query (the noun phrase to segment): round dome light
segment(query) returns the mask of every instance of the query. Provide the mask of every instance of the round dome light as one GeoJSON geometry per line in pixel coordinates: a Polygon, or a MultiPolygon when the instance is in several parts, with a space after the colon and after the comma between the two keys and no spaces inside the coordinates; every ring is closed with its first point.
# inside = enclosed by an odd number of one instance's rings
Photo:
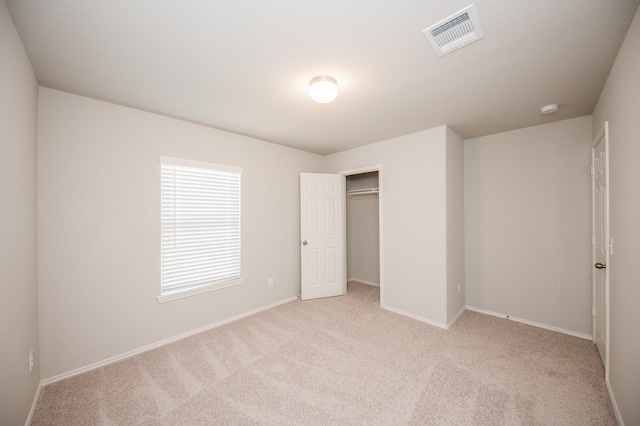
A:
{"type": "Polygon", "coordinates": [[[337,82],[333,77],[327,76],[317,76],[310,81],[309,94],[314,101],[320,103],[328,103],[334,100],[337,96],[339,91],[338,89],[337,82]]]}
{"type": "Polygon", "coordinates": [[[540,113],[544,115],[551,114],[557,112],[559,108],[559,105],[557,104],[552,104],[544,106],[540,109],[540,113]]]}

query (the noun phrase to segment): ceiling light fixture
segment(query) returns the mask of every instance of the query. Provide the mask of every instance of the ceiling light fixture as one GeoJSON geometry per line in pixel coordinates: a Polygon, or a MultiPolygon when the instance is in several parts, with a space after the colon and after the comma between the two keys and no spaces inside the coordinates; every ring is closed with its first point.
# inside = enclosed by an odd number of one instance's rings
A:
{"type": "Polygon", "coordinates": [[[551,104],[549,105],[544,106],[540,109],[540,113],[544,115],[549,114],[551,114],[557,112],[559,108],[559,105],[557,104],[551,104]]]}
{"type": "Polygon", "coordinates": [[[334,100],[338,96],[338,91],[337,81],[333,77],[320,75],[314,78],[310,81],[309,94],[314,101],[320,103],[328,103],[334,100]]]}

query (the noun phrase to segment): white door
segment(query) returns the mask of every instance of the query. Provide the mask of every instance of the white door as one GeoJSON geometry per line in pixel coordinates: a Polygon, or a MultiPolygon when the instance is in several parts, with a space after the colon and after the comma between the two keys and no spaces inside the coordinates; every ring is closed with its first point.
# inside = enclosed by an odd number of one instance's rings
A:
{"type": "Polygon", "coordinates": [[[611,246],[609,232],[609,201],[608,172],[608,122],[596,138],[592,150],[593,213],[594,249],[593,255],[594,293],[594,339],[606,370],[607,370],[608,324],[609,317],[608,306],[609,270],[609,258],[611,246]]]}
{"type": "Polygon", "coordinates": [[[302,300],[342,295],[346,293],[346,285],[345,240],[343,223],[344,219],[344,195],[345,179],[343,175],[309,173],[301,173],[300,180],[301,264],[301,296],[302,300]]]}

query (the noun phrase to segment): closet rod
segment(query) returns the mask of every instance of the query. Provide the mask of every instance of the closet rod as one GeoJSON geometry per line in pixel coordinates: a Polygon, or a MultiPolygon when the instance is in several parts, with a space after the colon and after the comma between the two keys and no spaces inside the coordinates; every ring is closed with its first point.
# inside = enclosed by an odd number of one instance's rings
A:
{"type": "Polygon", "coordinates": [[[371,194],[379,193],[379,189],[377,188],[370,188],[372,189],[353,190],[347,191],[347,195],[350,196],[360,195],[371,194]]]}

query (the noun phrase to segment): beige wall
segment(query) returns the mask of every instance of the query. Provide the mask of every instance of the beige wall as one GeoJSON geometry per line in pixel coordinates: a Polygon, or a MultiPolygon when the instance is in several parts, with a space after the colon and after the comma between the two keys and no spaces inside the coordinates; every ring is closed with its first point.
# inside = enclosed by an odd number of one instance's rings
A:
{"type": "Polygon", "coordinates": [[[609,262],[610,278],[610,366],[609,375],[610,385],[624,423],[628,425],[640,425],[640,219],[640,10],[636,13],[593,114],[593,136],[597,134],[605,121],[609,120],[610,138],[610,180],[611,236],[614,240],[614,253],[609,262]]]}
{"type": "Polygon", "coordinates": [[[377,194],[365,194],[346,197],[347,256],[347,270],[348,278],[375,285],[379,285],[380,280],[379,239],[379,198],[377,194]]]}
{"type": "Polygon", "coordinates": [[[33,71],[4,2],[0,0],[0,425],[23,425],[28,416],[39,382],[39,366],[36,243],[36,148],[37,126],[37,84],[33,71]],[[35,353],[35,364],[33,372],[29,373],[28,357],[31,350],[35,353]]]}
{"type": "Polygon", "coordinates": [[[591,217],[590,172],[591,117],[582,117],[469,140],[465,141],[465,230],[467,305],[484,310],[515,317],[587,336],[591,335],[591,217]]]}
{"type": "Polygon", "coordinates": [[[381,238],[384,259],[382,263],[382,296],[385,307],[396,310],[442,325],[447,323],[446,287],[447,277],[446,241],[446,125],[436,128],[350,150],[325,157],[327,170],[334,173],[382,164],[381,176],[382,186],[380,213],[383,223],[383,234],[381,238]]]}
{"type": "Polygon", "coordinates": [[[458,135],[447,127],[446,142],[446,225],[447,238],[446,242],[447,258],[447,323],[451,323],[466,305],[465,292],[464,204],[464,142],[458,135]]]}
{"type": "Polygon", "coordinates": [[[38,170],[38,198],[40,305],[40,341],[42,356],[42,378],[47,379],[252,310],[299,295],[299,172],[320,171],[322,157],[218,130],[41,87],[40,96],[38,170]],[[242,273],[245,284],[159,304],[156,299],[159,293],[159,155],[242,167],[242,273]],[[267,288],[267,278],[274,278],[274,288],[267,288]]]}

